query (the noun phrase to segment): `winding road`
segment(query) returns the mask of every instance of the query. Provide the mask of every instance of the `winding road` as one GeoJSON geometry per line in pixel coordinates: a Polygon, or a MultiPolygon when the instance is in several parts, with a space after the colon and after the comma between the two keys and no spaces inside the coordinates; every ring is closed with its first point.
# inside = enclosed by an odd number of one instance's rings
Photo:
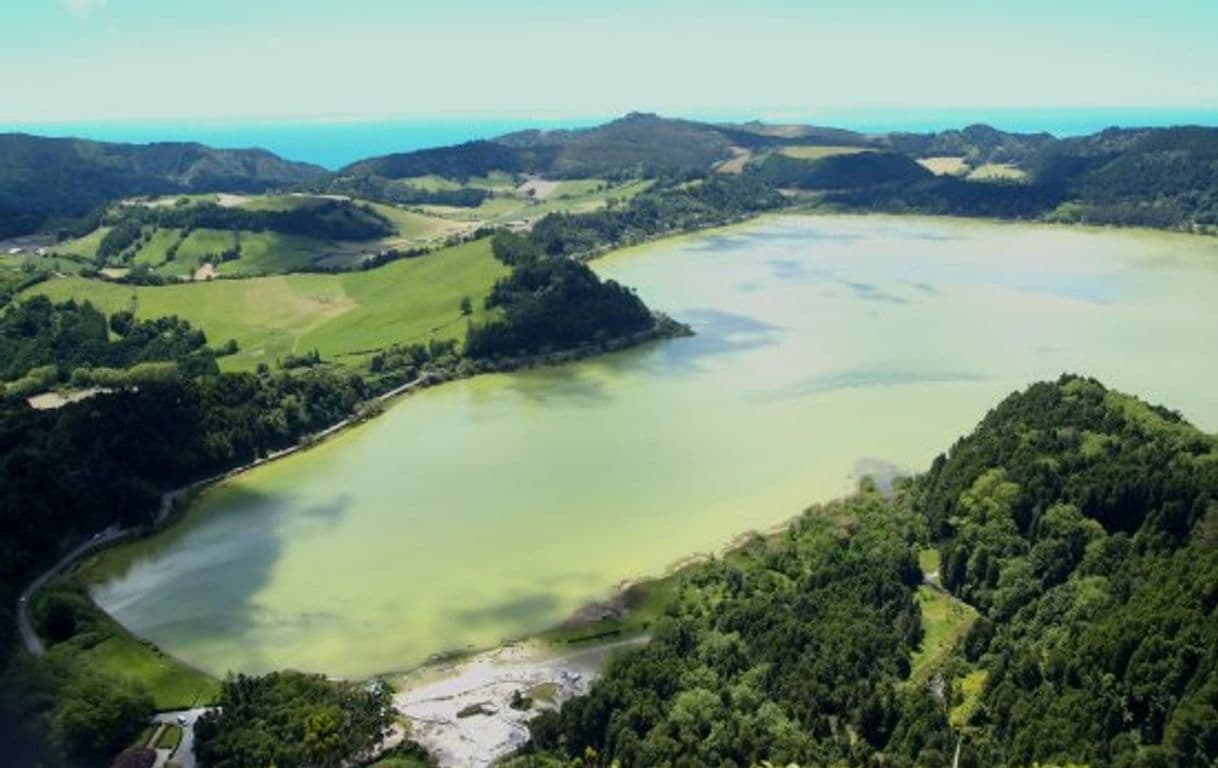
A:
{"type": "Polygon", "coordinates": [[[28,612],[28,605],[34,593],[74,561],[93,550],[107,545],[132,533],[134,529],[122,529],[117,526],[111,526],[83,543],[67,554],[48,570],[35,579],[22,593],[18,599],[17,622],[19,632],[26,650],[37,657],[45,654],[45,647],[33,628],[28,612]]]}

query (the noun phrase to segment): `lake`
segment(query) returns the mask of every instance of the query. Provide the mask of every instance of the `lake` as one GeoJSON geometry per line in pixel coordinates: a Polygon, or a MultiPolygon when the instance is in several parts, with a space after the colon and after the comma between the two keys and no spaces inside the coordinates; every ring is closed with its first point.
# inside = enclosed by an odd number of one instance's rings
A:
{"type": "Polygon", "coordinates": [[[808,505],[846,493],[863,473],[920,470],[1007,394],[1036,380],[1076,371],[1176,409],[1208,432],[1218,428],[1218,240],[1174,235],[896,217],[785,216],[621,252],[594,262],[598,272],[635,288],[648,304],[690,324],[698,334],[563,367],[458,381],[407,398],[373,421],[311,450],[243,475],[204,494],[181,523],[153,539],[109,553],[93,596],[121,622],[167,651],[212,673],[291,667],[353,677],[408,668],[444,650],[484,646],[552,626],[589,600],[605,597],[622,581],[658,573],[689,554],[717,551],[740,533],[781,523],[808,505]]]}

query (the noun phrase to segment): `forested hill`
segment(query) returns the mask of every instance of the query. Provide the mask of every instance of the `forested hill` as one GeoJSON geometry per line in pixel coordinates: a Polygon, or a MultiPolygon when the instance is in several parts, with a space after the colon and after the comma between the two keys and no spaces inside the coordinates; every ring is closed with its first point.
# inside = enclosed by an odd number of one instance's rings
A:
{"type": "Polygon", "coordinates": [[[817,202],[840,208],[1145,226],[1218,233],[1218,129],[1199,127],[1111,129],[1086,137],[1060,139],[1046,133],[1013,133],[982,125],[925,134],[897,133],[870,136],[838,129],[756,123],[714,124],[635,113],[598,127],[577,130],[527,131],[450,147],[389,155],[358,162],[342,170],[339,179],[382,182],[434,175],[463,179],[501,172],[561,178],[597,177],[622,178],[704,175],[715,171],[746,174],[771,186],[814,192],[817,202]]]}
{"type": "Polygon", "coordinates": [[[762,124],[722,125],[661,117],[653,114],[633,113],[597,127],[576,130],[522,131],[486,141],[472,142],[455,147],[396,154],[364,160],[343,169],[342,174],[371,174],[395,179],[436,173],[451,176],[479,176],[495,169],[570,178],[593,176],[641,176],[679,172],[703,173],[733,155],[733,147],[751,149],[812,142],[838,146],[867,146],[871,140],[861,134],[846,131],[803,127],[772,131],[762,124]]]}
{"type": "Polygon", "coordinates": [[[104,202],[137,195],[165,195],[186,192],[253,192],[305,182],[325,173],[320,167],[288,161],[261,149],[232,150],[211,148],[195,143],[157,143],[145,145],[100,142],[71,138],[49,138],[16,133],[0,134],[0,237],[32,231],[48,219],[77,216],[104,202]]]}
{"type": "Polygon", "coordinates": [[[1218,758],[1218,442],[1171,413],[1083,378],[1067,377],[1010,396],[924,474],[886,499],[865,485],[858,497],[811,510],[780,537],[754,540],[730,556],[685,571],[666,615],[650,628],[651,643],[614,659],[589,694],[533,721],[531,745],[510,765],[843,765],[934,766],[962,766],[1098,765],[1211,767],[1218,758]]]}
{"type": "Polygon", "coordinates": [[[194,144],[125,145],[11,134],[0,135],[0,237],[50,229],[59,220],[79,216],[98,204],[126,197],[214,191],[247,192],[286,187],[318,193],[353,195],[391,204],[477,207],[503,191],[490,182],[519,185],[527,176],[571,180],[686,180],[716,173],[747,175],[772,187],[801,190],[808,201],[831,208],[1050,220],[1054,221],[1147,226],[1210,233],[1218,232],[1218,127],[1114,128],[1090,136],[1060,139],[1046,133],[1013,133],[982,125],[931,133],[866,134],[815,126],[704,122],[633,113],[594,128],[519,132],[490,139],[368,158],[332,174],[313,166],[288,162],[261,150],[217,150],[194,144]]]}

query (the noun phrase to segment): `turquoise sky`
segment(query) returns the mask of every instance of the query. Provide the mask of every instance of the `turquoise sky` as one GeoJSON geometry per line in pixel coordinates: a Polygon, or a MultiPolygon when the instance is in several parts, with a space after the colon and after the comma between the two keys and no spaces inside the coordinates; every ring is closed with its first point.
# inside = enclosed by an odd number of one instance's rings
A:
{"type": "Polygon", "coordinates": [[[479,117],[564,118],[647,110],[672,114],[779,117],[860,108],[1062,106],[1218,107],[1218,0],[1027,0],[999,2],[980,0],[750,2],[597,0],[586,2],[445,0],[3,0],[0,4],[0,122],[286,118],[479,117]]]}

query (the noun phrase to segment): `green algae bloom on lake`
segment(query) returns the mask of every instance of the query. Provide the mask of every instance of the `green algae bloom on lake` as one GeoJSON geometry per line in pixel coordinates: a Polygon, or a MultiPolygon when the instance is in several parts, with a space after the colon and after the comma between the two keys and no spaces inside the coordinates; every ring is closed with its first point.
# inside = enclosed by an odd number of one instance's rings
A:
{"type": "Polygon", "coordinates": [[[551,626],[627,579],[653,574],[691,553],[715,551],[741,532],[780,523],[812,502],[842,494],[862,472],[921,468],[1004,395],[1033,381],[1071,370],[1177,408],[1204,430],[1218,428],[1218,356],[1218,241],[1183,236],[891,217],[774,217],[740,227],[625,251],[595,262],[598,272],[635,288],[648,304],[692,325],[697,335],[561,367],[458,381],[410,397],[376,420],[311,450],[239,477],[202,495],[182,523],[150,540],[112,551],[95,568],[94,596],[118,621],[172,653],[213,673],[291,667],[353,677],[408,667],[444,650],[490,644],[551,626]]]}

